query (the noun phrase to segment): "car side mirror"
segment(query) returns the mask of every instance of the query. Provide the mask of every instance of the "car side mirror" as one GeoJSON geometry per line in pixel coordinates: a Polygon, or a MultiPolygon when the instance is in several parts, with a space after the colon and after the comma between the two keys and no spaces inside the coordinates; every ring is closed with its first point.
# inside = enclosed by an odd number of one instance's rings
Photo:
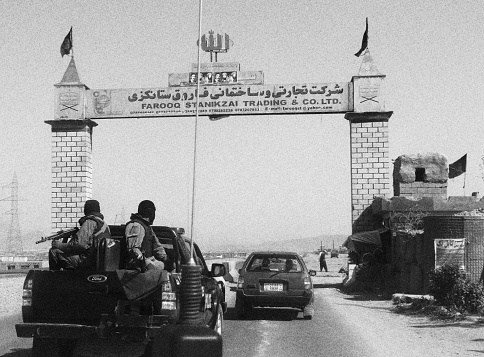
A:
{"type": "Polygon", "coordinates": [[[316,276],[317,274],[315,270],[309,270],[309,275],[312,276],[316,276]]]}
{"type": "Polygon", "coordinates": [[[226,273],[226,269],[224,264],[217,263],[213,263],[211,267],[211,272],[213,277],[220,277],[225,275],[226,273]]]}

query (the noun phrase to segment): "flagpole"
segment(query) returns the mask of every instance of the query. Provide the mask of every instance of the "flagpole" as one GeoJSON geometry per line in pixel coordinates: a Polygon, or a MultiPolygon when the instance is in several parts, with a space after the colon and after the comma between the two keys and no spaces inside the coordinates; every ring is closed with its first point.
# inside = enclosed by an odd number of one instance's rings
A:
{"type": "Polygon", "coordinates": [[[73,28],[71,25],[71,57],[73,60],[74,56],[74,52],[73,39],[73,28]]]}

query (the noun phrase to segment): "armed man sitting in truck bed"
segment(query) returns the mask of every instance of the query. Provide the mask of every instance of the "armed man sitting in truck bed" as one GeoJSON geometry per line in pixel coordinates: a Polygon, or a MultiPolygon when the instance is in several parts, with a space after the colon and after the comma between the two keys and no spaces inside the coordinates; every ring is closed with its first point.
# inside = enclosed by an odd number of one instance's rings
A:
{"type": "Polygon", "coordinates": [[[138,208],[138,212],[131,215],[130,220],[126,225],[125,234],[129,256],[127,269],[131,269],[143,271],[152,264],[162,268],[167,259],[167,254],[150,226],[154,223],[156,208],[153,202],[149,200],[144,200],[139,203],[138,208]]]}
{"type": "MultiPolygon", "coordinates": [[[[153,202],[148,200],[143,200],[138,207],[138,212],[131,215],[131,219],[126,225],[125,234],[127,249],[127,264],[125,269],[116,270],[119,286],[128,300],[139,300],[151,295],[152,299],[155,304],[154,308],[160,310],[161,296],[161,290],[160,288],[163,283],[169,280],[168,271],[164,270],[167,259],[167,255],[158,238],[151,227],[154,221],[156,208],[153,202]]],[[[167,263],[167,267],[171,266],[167,263]]]]}
{"type": "Polygon", "coordinates": [[[49,251],[49,270],[96,269],[97,246],[100,241],[111,236],[109,227],[104,221],[104,217],[100,212],[100,203],[96,200],[86,200],[84,207],[84,216],[79,221],[80,228],[78,232],[74,234],[69,242],[61,242],[57,240],[52,240],[52,247],[49,251]]]}

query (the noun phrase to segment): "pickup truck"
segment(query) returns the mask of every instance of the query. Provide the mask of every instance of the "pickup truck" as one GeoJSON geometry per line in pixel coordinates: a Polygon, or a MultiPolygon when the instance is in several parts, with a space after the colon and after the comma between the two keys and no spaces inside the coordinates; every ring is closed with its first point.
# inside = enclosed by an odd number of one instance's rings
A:
{"type": "Polygon", "coordinates": [[[152,227],[163,246],[168,256],[159,285],[153,293],[130,301],[119,286],[119,273],[127,273],[124,269],[127,255],[124,225],[110,225],[111,238],[98,243],[96,268],[92,270],[30,270],[27,274],[23,288],[22,323],[16,324],[17,337],[33,338],[33,356],[54,356],[63,357],[73,355],[78,341],[82,339],[91,338],[99,340],[126,337],[148,341],[145,355],[160,356],[170,356],[165,352],[155,351],[160,345],[156,338],[163,335],[163,331],[173,331],[173,326],[184,324],[201,326],[213,332],[207,333],[202,329],[202,344],[214,339],[220,338],[220,343],[216,342],[221,355],[221,336],[224,313],[227,309],[225,298],[217,279],[225,274],[225,265],[213,263],[210,271],[197,244],[193,244],[193,256],[190,258],[190,240],[183,235],[183,229],[160,226],[152,227]],[[185,278],[186,284],[191,280],[195,287],[183,288],[183,269],[190,265],[201,274],[185,278]],[[184,294],[195,298],[195,312],[184,313],[184,294]],[[197,284],[200,277],[201,285],[197,284]]]}

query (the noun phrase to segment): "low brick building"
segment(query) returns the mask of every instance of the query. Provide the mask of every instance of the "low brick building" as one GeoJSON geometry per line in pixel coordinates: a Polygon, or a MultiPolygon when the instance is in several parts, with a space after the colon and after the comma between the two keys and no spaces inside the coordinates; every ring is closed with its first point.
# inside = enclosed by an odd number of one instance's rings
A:
{"type": "Polygon", "coordinates": [[[484,212],[484,198],[480,199],[477,195],[448,197],[447,192],[449,173],[449,166],[445,156],[437,153],[402,155],[394,161],[393,180],[394,196],[390,198],[378,197],[374,199],[371,206],[372,216],[376,226],[390,228],[391,235],[382,236],[382,246],[384,251],[382,263],[385,272],[386,288],[405,293],[424,293],[428,292],[429,272],[435,268],[434,238],[466,238],[465,264],[467,276],[474,282],[480,281],[484,264],[484,218],[480,212],[484,212]]]}
{"type": "Polygon", "coordinates": [[[447,198],[448,166],[446,156],[436,153],[432,154],[403,155],[397,158],[394,163],[393,180],[394,196],[399,197],[412,197],[416,198],[427,197],[438,197],[447,198]]]}

